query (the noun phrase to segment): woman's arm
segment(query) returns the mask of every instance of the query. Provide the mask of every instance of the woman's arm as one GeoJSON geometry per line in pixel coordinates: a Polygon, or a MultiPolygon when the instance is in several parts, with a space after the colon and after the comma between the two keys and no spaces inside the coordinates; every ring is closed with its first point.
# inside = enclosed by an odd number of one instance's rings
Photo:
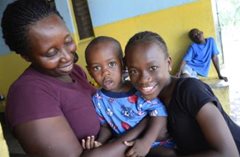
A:
{"type": "Polygon", "coordinates": [[[126,156],[124,154],[127,148],[123,143],[123,141],[128,140],[132,140],[138,136],[144,129],[146,125],[146,120],[144,120],[135,128],[111,143],[107,144],[95,149],[83,151],[83,150],[79,142],[68,123],[64,117],[60,116],[56,117],[46,118],[31,121],[26,123],[20,124],[14,127],[13,130],[16,136],[26,153],[31,156],[40,157],[44,156],[45,157],[97,157],[104,157],[109,156],[122,157],[126,156]]]}
{"type": "Polygon", "coordinates": [[[76,157],[81,154],[83,150],[78,140],[66,120],[63,116],[58,116],[56,117],[46,118],[35,120],[20,124],[13,128],[14,133],[19,141],[21,145],[27,154],[31,156],[35,156],[54,157],[76,157]]]}
{"type": "Polygon", "coordinates": [[[205,137],[212,149],[208,151],[193,155],[189,155],[192,157],[231,157],[239,157],[238,151],[230,131],[223,117],[217,108],[213,103],[207,103],[201,108],[196,117],[196,119],[205,137]]]}

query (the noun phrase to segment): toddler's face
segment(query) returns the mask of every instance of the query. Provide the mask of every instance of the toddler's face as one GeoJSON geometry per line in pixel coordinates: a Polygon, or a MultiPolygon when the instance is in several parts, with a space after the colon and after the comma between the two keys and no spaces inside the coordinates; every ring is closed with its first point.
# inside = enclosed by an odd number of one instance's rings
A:
{"type": "Polygon", "coordinates": [[[100,86],[106,90],[114,92],[118,92],[120,90],[122,82],[122,62],[119,57],[115,45],[110,42],[105,42],[103,43],[99,43],[91,48],[90,52],[88,56],[88,63],[87,68],[90,74],[98,84],[100,86]]]}
{"type": "Polygon", "coordinates": [[[142,94],[145,99],[150,100],[157,97],[162,89],[163,89],[169,79],[170,75],[169,72],[171,63],[171,59],[168,57],[166,58],[161,47],[156,43],[144,42],[146,43],[139,43],[131,47],[128,51],[126,57],[126,63],[128,67],[130,77],[131,81],[137,90],[139,90],[142,94]]]}

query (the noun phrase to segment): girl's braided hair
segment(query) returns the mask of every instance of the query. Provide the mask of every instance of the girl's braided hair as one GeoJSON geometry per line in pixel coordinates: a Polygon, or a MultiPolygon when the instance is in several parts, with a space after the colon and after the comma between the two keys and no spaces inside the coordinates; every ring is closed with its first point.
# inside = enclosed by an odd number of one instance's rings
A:
{"type": "Polygon", "coordinates": [[[125,50],[125,54],[129,53],[129,49],[133,46],[139,43],[152,42],[156,43],[157,44],[162,48],[163,52],[165,55],[165,57],[169,57],[168,50],[167,46],[164,40],[159,34],[149,31],[144,31],[142,32],[137,33],[132,37],[130,38],[126,46],[125,50]]]}

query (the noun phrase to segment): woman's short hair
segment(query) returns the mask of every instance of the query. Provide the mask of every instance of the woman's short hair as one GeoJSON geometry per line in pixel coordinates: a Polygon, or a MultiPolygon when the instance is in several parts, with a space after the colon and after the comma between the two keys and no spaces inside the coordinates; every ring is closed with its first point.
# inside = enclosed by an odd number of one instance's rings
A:
{"type": "Polygon", "coordinates": [[[9,46],[10,50],[14,51],[18,54],[25,55],[27,55],[27,52],[30,51],[31,47],[31,43],[28,38],[28,34],[29,28],[33,25],[38,21],[53,14],[55,14],[62,18],[56,9],[50,6],[50,4],[45,0],[17,0],[12,3],[8,4],[3,14],[1,24],[3,36],[5,43],[9,46]]]}

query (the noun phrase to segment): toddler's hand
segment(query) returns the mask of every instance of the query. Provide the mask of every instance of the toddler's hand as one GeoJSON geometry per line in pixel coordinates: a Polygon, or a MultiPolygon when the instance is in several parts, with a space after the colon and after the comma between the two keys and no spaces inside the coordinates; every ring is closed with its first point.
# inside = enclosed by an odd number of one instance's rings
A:
{"type": "Polygon", "coordinates": [[[100,142],[96,141],[95,140],[95,136],[89,136],[85,139],[82,139],[82,144],[81,142],[83,149],[87,149],[87,150],[91,149],[96,148],[102,145],[100,142]]]}

